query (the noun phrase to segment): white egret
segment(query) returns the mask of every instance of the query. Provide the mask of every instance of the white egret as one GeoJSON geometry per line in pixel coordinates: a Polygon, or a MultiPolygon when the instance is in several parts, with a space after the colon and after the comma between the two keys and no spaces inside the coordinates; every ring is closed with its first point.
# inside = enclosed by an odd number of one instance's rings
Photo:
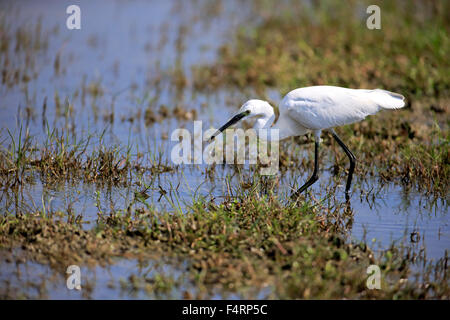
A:
{"type": "MultiPolygon", "coordinates": [[[[383,109],[398,109],[404,107],[404,97],[399,94],[380,89],[354,89],[331,86],[313,86],[295,89],[289,92],[282,100],[279,107],[280,114],[277,122],[272,129],[279,129],[279,140],[294,136],[303,135],[310,131],[314,132],[315,140],[315,158],[313,174],[307,182],[292,195],[297,196],[318,180],[318,154],[321,130],[329,130],[334,138],[342,148],[350,160],[350,166],[345,191],[347,198],[350,188],[356,159],[354,155],[337,135],[333,128],[335,127],[362,121],[367,115],[372,115],[383,109]]],[[[240,109],[238,113],[225,124],[211,137],[211,141],[224,130],[244,118],[258,117],[254,129],[263,129],[271,127],[275,119],[274,111],[268,102],[254,99],[246,102],[240,109]]]]}

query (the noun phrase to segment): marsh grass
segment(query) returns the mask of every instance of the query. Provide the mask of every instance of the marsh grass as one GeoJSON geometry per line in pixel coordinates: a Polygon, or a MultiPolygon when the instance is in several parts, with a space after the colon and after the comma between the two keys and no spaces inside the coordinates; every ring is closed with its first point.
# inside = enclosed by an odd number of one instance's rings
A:
{"type": "Polygon", "coordinates": [[[23,180],[38,173],[42,181],[49,183],[60,181],[94,183],[101,185],[112,185],[125,187],[134,182],[133,174],[147,172],[153,175],[175,171],[175,167],[171,166],[161,152],[147,154],[149,165],[143,165],[144,159],[143,155],[139,153],[135,155],[131,154],[132,145],[125,147],[107,145],[103,141],[104,132],[97,138],[93,135],[89,135],[84,139],[79,140],[69,131],[52,129],[47,125],[46,139],[43,143],[39,143],[27,132],[23,134],[21,125],[17,137],[8,130],[8,135],[2,139],[6,148],[2,144],[0,152],[0,171],[2,175],[1,184],[6,188],[22,184],[23,180]]]}
{"type": "Polygon", "coordinates": [[[432,298],[449,299],[448,272],[445,259],[433,264],[405,248],[394,246],[379,253],[374,252],[363,242],[352,242],[345,238],[345,233],[336,229],[337,225],[344,224],[352,216],[343,208],[330,208],[310,202],[289,206],[279,203],[276,198],[249,193],[241,198],[217,204],[200,201],[195,202],[188,211],[159,212],[155,210],[118,211],[100,215],[95,228],[84,230],[78,222],[71,223],[58,218],[58,214],[42,216],[42,212],[2,216],[0,222],[0,242],[2,249],[21,246],[27,259],[50,265],[57,270],[63,268],[67,262],[100,265],[111,263],[114,257],[123,257],[143,259],[165,257],[188,261],[182,281],[154,277],[131,280],[122,284],[140,290],[145,283],[151,284],[150,289],[162,293],[191,284],[198,290],[186,295],[207,298],[218,292],[222,295],[236,294],[244,298],[251,298],[249,288],[270,289],[267,298],[386,298],[391,299],[420,298],[432,298]],[[368,290],[366,286],[366,268],[373,263],[379,265],[382,271],[382,290],[368,290]],[[425,271],[421,275],[421,280],[415,279],[411,266],[419,261],[423,264],[425,271]]]}

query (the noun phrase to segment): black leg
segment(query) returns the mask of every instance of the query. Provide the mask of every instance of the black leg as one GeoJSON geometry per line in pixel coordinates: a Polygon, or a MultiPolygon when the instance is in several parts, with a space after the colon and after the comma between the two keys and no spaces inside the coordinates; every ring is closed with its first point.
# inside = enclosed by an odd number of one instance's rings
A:
{"type": "Polygon", "coordinates": [[[356,158],[354,155],[343,142],[337,135],[334,131],[335,130],[331,130],[331,132],[334,138],[342,148],[347,155],[350,161],[349,173],[348,176],[347,180],[345,193],[348,201],[348,193],[350,189],[353,174],[356,162],[356,158]]]}
{"type": "Polygon", "coordinates": [[[318,166],[319,146],[319,140],[318,138],[315,142],[315,153],[314,170],[312,175],[309,180],[294,193],[291,196],[292,199],[296,199],[300,194],[301,193],[318,180],[318,166]]]}

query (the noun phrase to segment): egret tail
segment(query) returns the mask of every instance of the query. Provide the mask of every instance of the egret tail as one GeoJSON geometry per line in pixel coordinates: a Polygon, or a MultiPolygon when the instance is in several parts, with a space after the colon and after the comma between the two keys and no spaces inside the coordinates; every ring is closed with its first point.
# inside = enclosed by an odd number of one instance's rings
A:
{"type": "Polygon", "coordinates": [[[370,96],[373,101],[381,108],[386,109],[399,109],[404,107],[405,105],[405,98],[403,95],[385,90],[380,89],[376,89],[374,90],[369,90],[370,96]]]}

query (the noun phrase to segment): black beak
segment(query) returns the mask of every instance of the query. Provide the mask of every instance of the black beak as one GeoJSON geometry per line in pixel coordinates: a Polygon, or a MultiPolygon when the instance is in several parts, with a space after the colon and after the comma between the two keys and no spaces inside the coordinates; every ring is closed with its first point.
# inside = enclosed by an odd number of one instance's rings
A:
{"type": "Polygon", "coordinates": [[[239,121],[246,116],[250,114],[250,112],[249,111],[245,111],[243,112],[238,114],[233,117],[226,123],[221,127],[213,134],[209,140],[210,141],[214,140],[217,135],[218,135],[229,127],[233,125],[239,121]]]}

